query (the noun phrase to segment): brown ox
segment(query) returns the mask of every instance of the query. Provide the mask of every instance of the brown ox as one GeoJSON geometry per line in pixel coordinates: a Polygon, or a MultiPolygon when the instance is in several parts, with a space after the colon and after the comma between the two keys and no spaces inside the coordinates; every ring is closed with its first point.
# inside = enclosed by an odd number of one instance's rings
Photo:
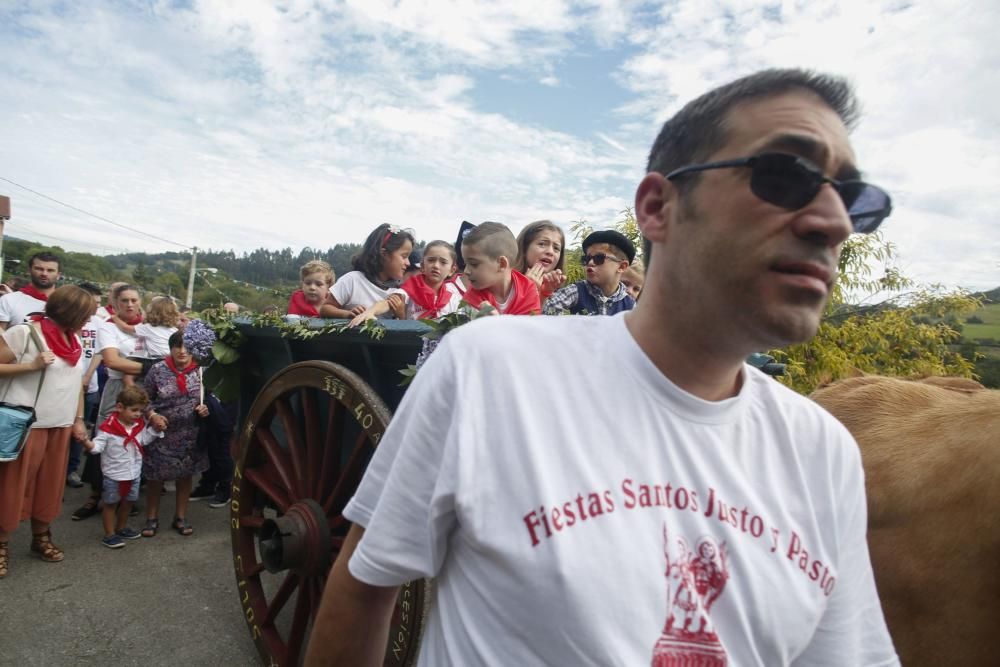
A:
{"type": "Polygon", "coordinates": [[[987,390],[975,382],[958,378],[930,378],[920,381],[868,376],[844,380],[816,391],[811,397],[838,418],[859,441],[865,470],[869,517],[869,543],[878,590],[892,637],[903,665],[997,665],[1000,654],[1000,391],[987,390]]]}

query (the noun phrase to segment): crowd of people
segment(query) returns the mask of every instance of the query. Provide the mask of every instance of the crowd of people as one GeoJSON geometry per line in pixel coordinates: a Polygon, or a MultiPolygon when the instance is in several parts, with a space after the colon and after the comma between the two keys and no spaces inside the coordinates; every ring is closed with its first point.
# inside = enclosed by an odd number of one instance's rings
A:
{"type": "Polygon", "coordinates": [[[191,316],[166,296],[155,296],[143,307],[139,287],[125,283],[112,283],[104,305],[102,289],[89,283],[56,287],[61,275],[59,256],[44,251],[29,258],[29,283],[0,297],[0,403],[34,407],[36,419],[20,454],[14,461],[0,463],[0,578],[7,576],[10,566],[10,535],[22,520],[31,520],[31,550],[47,562],[62,562],[65,552],[53,542],[50,525],[60,512],[65,487],[91,486],[87,501],[72,513],[72,520],[83,520],[100,513],[103,519],[102,543],[109,548],[122,548],[128,540],[157,535],[160,499],[166,481],[175,486],[175,510],[170,526],[183,536],[195,532],[187,516],[188,502],[193,499],[209,499],[212,507],[227,507],[232,469],[229,447],[237,406],[223,404],[202,387],[200,369],[184,347],[183,330],[191,316]],[[128,519],[140,512],[135,503],[143,486],[146,491],[145,521],[140,531],[129,526],[128,519]],[[193,490],[193,478],[202,473],[198,488],[193,490]]]}
{"type": "Polygon", "coordinates": [[[437,318],[457,311],[462,303],[477,309],[489,304],[492,315],[562,314],[612,315],[633,309],[645,282],[642,262],[636,260],[636,247],[625,235],[611,229],[593,232],[583,240],[581,260],[586,278],[566,286],[565,267],[565,240],[563,230],[546,219],[526,225],[516,238],[508,227],[498,222],[463,223],[456,244],[441,240],[430,241],[420,253],[414,251],[415,240],[412,231],[387,224],[378,225],[368,236],[360,252],[353,259],[352,270],[337,279],[328,263],[314,260],[300,268],[300,287],[290,298],[287,311],[290,316],[348,318],[352,327],[372,318],[420,319],[437,318]]]}

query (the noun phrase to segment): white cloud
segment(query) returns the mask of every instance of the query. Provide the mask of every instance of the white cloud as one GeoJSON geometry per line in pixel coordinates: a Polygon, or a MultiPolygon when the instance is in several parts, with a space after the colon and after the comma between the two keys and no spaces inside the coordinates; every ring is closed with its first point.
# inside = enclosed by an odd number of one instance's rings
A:
{"type": "MultiPolygon", "coordinates": [[[[894,192],[898,206],[885,231],[899,245],[904,265],[921,280],[995,287],[1000,248],[992,229],[992,184],[1000,170],[1000,134],[993,116],[1000,94],[1000,51],[992,47],[1000,8],[990,0],[950,4],[844,1],[763,3],[746,0],[680,0],[660,5],[609,0],[487,2],[264,0],[198,0],[183,10],[167,0],[148,3],[25,4],[15,13],[0,9],[0,37],[5,41],[5,65],[0,72],[6,107],[0,135],[5,154],[0,174],[109,218],[204,247],[317,246],[363,239],[370,228],[386,219],[416,228],[421,238],[451,238],[460,219],[507,221],[514,228],[538,218],[608,225],[631,200],[649,144],[661,122],[681,105],[716,84],[765,66],[811,66],[847,75],[855,81],[867,112],[854,143],[869,177],[894,192]],[[583,48],[621,59],[617,79],[628,91],[598,128],[574,133],[542,123],[514,119],[482,105],[483,75],[562,89],[564,63],[583,48]]],[[[108,247],[161,249],[162,243],[133,239],[15,189],[0,191],[14,196],[15,218],[9,226],[108,247]]]]}
{"type": "Polygon", "coordinates": [[[713,86],[764,67],[808,67],[849,77],[855,84],[866,113],[853,141],[868,178],[894,193],[896,209],[884,227],[887,237],[898,245],[901,262],[921,281],[989,287],[999,283],[1000,236],[995,231],[992,185],[1000,171],[1000,137],[994,111],[1000,101],[1000,51],[993,45],[1000,26],[1000,6],[989,0],[962,3],[845,1],[783,2],[780,7],[744,0],[682,0],[663,6],[658,23],[634,33],[631,40],[641,51],[623,66],[620,80],[638,96],[619,107],[624,118],[646,118],[649,133],[683,104],[713,86]]]}

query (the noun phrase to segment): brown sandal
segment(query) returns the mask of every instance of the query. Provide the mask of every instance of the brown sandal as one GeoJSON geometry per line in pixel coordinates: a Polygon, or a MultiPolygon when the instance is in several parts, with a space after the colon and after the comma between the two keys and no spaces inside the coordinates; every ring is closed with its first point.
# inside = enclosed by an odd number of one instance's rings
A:
{"type": "Polygon", "coordinates": [[[8,572],[8,558],[9,560],[8,550],[9,542],[0,542],[0,579],[4,578],[8,572]]]}
{"type": "Polygon", "coordinates": [[[45,532],[40,534],[34,534],[30,549],[32,552],[37,553],[42,560],[46,562],[61,562],[64,558],[64,552],[51,541],[51,530],[45,532]]]}

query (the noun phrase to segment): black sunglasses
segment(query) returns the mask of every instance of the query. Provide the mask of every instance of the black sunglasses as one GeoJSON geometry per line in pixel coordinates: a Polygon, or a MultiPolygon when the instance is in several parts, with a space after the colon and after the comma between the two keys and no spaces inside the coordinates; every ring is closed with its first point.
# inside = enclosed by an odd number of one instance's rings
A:
{"type": "Polygon", "coordinates": [[[767,202],[789,210],[802,209],[815,198],[823,184],[828,183],[837,191],[847,210],[854,232],[867,234],[875,231],[892,210],[890,195],[878,187],[859,180],[840,181],[826,177],[816,165],[801,157],[785,153],[763,153],[755,156],[682,167],[668,173],[665,178],[672,180],[688,173],[724,168],[747,167],[751,169],[750,187],[754,195],[767,202]]]}
{"type": "Polygon", "coordinates": [[[594,262],[595,266],[603,265],[606,260],[610,260],[616,262],[623,261],[611,255],[604,253],[597,253],[593,255],[585,255],[581,256],[581,263],[584,267],[592,261],[594,262]]]}

